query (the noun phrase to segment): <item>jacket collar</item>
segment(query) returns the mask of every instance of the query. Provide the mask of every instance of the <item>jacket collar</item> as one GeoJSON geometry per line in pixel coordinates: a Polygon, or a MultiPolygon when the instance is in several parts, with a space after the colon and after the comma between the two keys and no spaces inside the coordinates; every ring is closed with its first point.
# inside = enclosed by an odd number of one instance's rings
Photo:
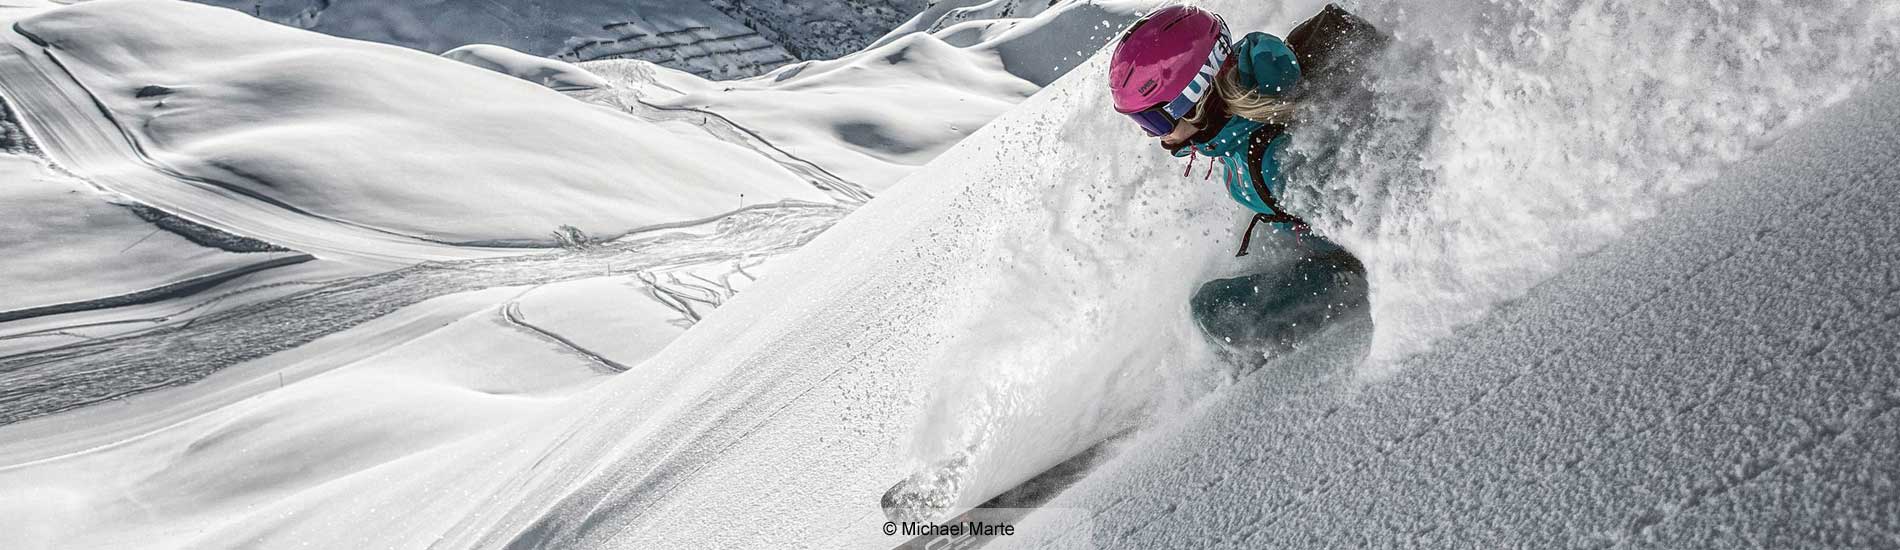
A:
{"type": "Polygon", "coordinates": [[[1191,145],[1174,152],[1175,157],[1184,157],[1196,153],[1203,155],[1217,157],[1233,155],[1244,155],[1252,135],[1263,123],[1237,116],[1230,116],[1225,124],[1216,129],[1212,126],[1190,139],[1191,145]]]}

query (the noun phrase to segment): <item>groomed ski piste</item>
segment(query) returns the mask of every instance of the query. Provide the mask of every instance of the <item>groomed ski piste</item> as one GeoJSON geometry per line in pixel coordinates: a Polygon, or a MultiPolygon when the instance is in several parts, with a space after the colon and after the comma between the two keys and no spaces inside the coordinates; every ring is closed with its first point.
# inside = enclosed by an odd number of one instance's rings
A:
{"type": "MultiPolygon", "coordinates": [[[[431,202],[443,224],[371,209],[331,211],[336,224],[289,216],[204,215],[189,198],[166,204],[240,236],[250,228],[306,243],[317,265],[380,265],[411,251],[434,262],[375,281],[457,281],[454,291],[404,290],[405,306],[168,388],[0,426],[0,533],[17,548],[893,548],[878,499],[895,482],[948,461],[961,464],[943,490],[960,508],[981,504],[1130,426],[1137,429],[994,548],[1493,547],[1888,547],[1900,545],[1900,376],[1896,376],[1900,189],[1900,6],[1877,1],[1806,4],[1504,1],[1347,5],[1393,35],[1396,46],[1377,61],[1370,124],[1310,124],[1294,147],[1313,160],[1295,174],[1287,201],[1367,264],[1371,307],[1252,371],[1230,367],[1194,325],[1186,305],[1199,284],[1288,262],[1291,244],[1271,235],[1248,260],[1231,256],[1241,215],[1217,185],[1195,178],[1109,108],[1099,50],[1122,24],[1053,25],[1064,14],[1139,14],[1156,2],[1064,2],[1033,19],[950,28],[878,41],[941,62],[1002,39],[1081,64],[1039,82],[1016,54],[968,67],[1043,88],[966,136],[909,140],[945,148],[907,156],[774,126],[744,107],[713,110],[783,151],[762,154],[707,127],[705,149],[733,152],[779,193],[814,193],[803,207],[633,245],[630,241],[520,264],[493,248],[452,243],[545,232],[542,220],[593,213],[602,233],[702,216],[689,196],[665,215],[577,209],[509,228],[452,215],[480,197],[431,202]],[[682,258],[698,247],[716,251],[692,271],[551,278],[536,265],[596,271],[595,258],[682,258]],[[855,182],[901,177],[861,206],[812,186],[810,175],[781,162],[796,155],[855,182]],[[642,301],[662,276],[710,292],[684,323],[668,323],[685,299],[642,301]],[[535,273],[491,288],[481,270],[535,273]],[[470,238],[407,240],[420,231],[458,231],[470,238]]],[[[1322,2],[1202,1],[1237,28],[1284,32],[1322,2]]],[[[663,109],[696,93],[685,76],[580,64],[614,81],[636,76],[680,93],[637,97],[663,109]]],[[[795,71],[839,78],[880,66],[849,57],[739,82],[758,87],[795,71]]],[[[130,6],[98,1],[24,20],[28,32],[130,6]]],[[[641,103],[595,96],[599,116],[622,116],[641,103]]],[[[864,101],[880,120],[902,119],[907,104],[864,101]]],[[[148,356],[205,354],[205,341],[153,349],[148,356]]],[[[364,165],[346,172],[371,193],[380,174],[364,165]]],[[[289,181],[324,188],[322,172],[291,171],[289,181]]],[[[821,102],[804,121],[855,113],[821,102]]],[[[6,94],[15,109],[22,89],[9,72],[6,94]]],[[[416,67],[483,81],[412,57],[416,67]]],[[[1000,79],[982,98],[1019,93],[1000,79]]],[[[308,201],[367,209],[375,201],[308,201]]],[[[506,177],[477,181],[507,191],[506,177]]]]}

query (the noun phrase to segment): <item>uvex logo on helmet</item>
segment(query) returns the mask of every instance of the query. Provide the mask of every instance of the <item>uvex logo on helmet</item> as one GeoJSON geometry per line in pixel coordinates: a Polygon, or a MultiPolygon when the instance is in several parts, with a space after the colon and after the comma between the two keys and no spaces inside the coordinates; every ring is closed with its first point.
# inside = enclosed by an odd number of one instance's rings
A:
{"type": "Polygon", "coordinates": [[[1130,116],[1150,134],[1163,136],[1211,90],[1215,78],[1231,51],[1230,36],[1224,21],[1213,13],[1196,7],[1172,6],[1155,11],[1135,22],[1120,38],[1110,62],[1110,88],[1117,111],[1130,116]]]}

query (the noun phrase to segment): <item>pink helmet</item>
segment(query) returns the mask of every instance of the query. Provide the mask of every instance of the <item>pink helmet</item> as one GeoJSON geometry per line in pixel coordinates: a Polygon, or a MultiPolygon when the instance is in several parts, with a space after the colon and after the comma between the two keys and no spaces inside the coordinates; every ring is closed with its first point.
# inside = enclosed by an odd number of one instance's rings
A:
{"type": "Polygon", "coordinates": [[[1230,34],[1223,20],[1211,11],[1189,6],[1170,6],[1156,11],[1135,22],[1120,38],[1111,59],[1109,84],[1117,111],[1130,116],[1150,135],[1165,135],[1203,98],[1231,52],[1230,34]]]}

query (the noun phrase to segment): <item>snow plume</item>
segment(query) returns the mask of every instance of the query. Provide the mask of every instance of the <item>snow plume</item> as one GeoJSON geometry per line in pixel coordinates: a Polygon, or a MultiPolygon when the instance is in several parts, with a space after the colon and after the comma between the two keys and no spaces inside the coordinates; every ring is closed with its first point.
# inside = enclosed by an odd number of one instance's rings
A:
{"type": "MultiPolygon", "coordinates": [[[[1230,249],[1209,245],[1232,230],[1234,210],[1212,183],[1182,180],[1181,163],[1155,147],[1119,117],[1100,116],[1111,108],[1094,86],[1063,87],[1034,101],[1035,121],[1015,120],[1005,127],[1045,128],[1040,132],[995,134],[955,158],[973,189],[959,201],[972,203],[942,231],[967,235],[957,246],[983,250],[945,289],[947,340],[927,362],[924,392],[930,397],[914,434],[913,457],[971,463],[963,504],[974,504],[1106,436],[1133,426],[1144,414],[1182,404],[1219,381],[1217,362],[1188,315],[1187,302],[1199,282],[1234,269],[1230,249]]],[[[1090,76],[1102,71],[1098,60],[1079,69],[1090,76]]]]}
{"type": "MultiPolygon", "coordinates": [[[[1769,2],[1683,6],[1629,2],[1525,2],[1478,6],[1424,4],[1352,6],[1394,37],[1394,46],[1374,60],[1368,100],[1310,103],[1295,135],[1297,154],[1287,199],[1293,210],[1364,259],[1370,268],[1375,333],[1372,356],[1359,375],[1372,376],[1560,271],[1572,260],[1616,239],[1626,224],[1655,215],[1670,199],[1707,181],[1725,164],[1745,157],[1815,109],[1893,70],[1897,11],[1870,1],[1806,8],[1769,2]]],[[[1168,158],[1110,109],[1101,90],[1102,55],[1066,78],[909,184],[941,185],[949,172],[965,178],[979,206],[952,206],[962,224],[944,231],[984,230],[968,244],[986,249],[950,288],[952,338],[928,362],[928,398],[913,442],[916,461],[968,461],[963,502],[966,506],[1049,465],[1057,449],[1072,450],[1207,387],[1219,374],[1184,310],[1194,285],[1213,277],[1262,268],[1262,263],[1237,263],[1228,254],[1240,227],[1234,207],[1214,183],[1181,180],[1181,161],[1168,158]],[[999,156],[985,165],[970,161],[980,149],[999,156]]],[[[1266,30],[1280,35],[1320,8],[1317,2],[1251,10],[1244,2],[1200,2],[1225,15],[1237,31],[1266,30]]]]}
{"type": "Polygon", "coordinates": [[[1375,363],[1398,360],[1484,314],[1490,306],[1520,295],[1576,258],[1617,238],[1629,222],[1654,216],[1671,198],[1709,181],[1718,167],[1749,155],[1808,113],[1893,71],[1900,37],[1900,13],[1890,1],[1812,2],[1767,1],[1701,2],[1507,0],[1483,3],[1408,2],[1365,6],[1362,12],[1395,37],[1396,46],[1376,62],[1370,109],[1365,104],[1309,106],[1294,148],[1311,160],[1295,172],[1286,201],[1367,261],[1376,323],[1375,363]]]}

